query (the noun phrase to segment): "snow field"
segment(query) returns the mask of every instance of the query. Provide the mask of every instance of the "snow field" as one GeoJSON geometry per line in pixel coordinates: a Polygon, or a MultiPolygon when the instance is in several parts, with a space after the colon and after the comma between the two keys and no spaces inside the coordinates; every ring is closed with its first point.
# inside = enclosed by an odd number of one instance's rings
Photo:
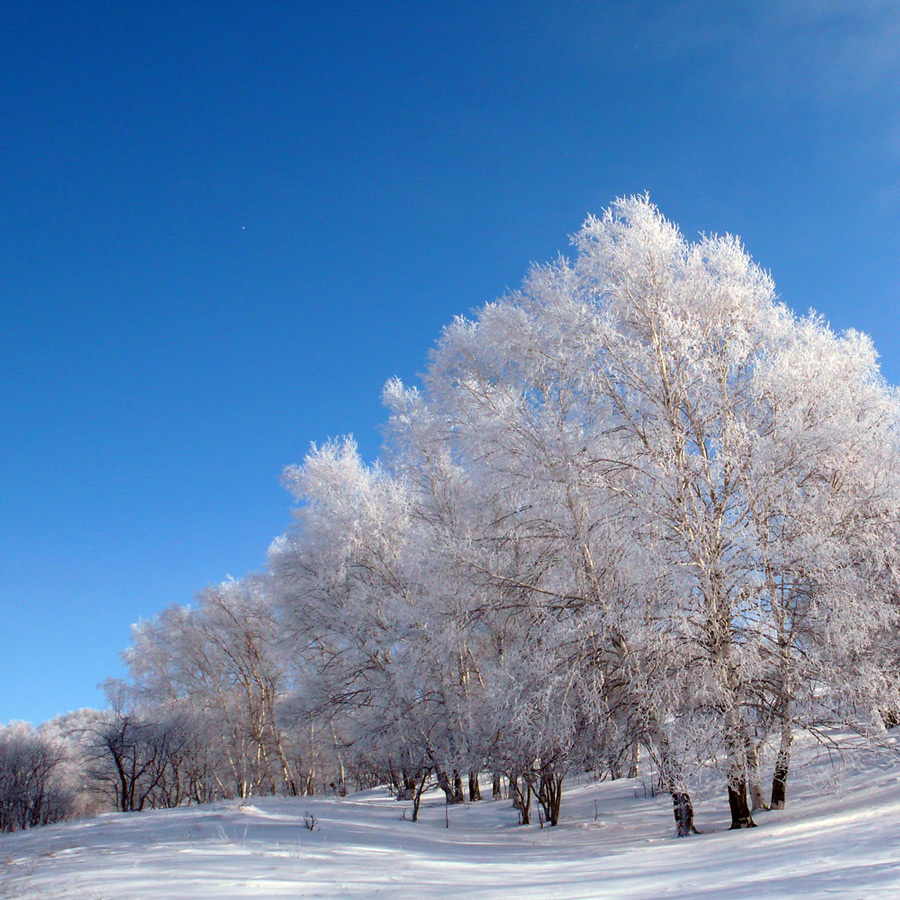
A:
{"type": "Polygon", "coordinates": [[[872,754],[843,771],[836,791],[827,755],[818,755],[797,771],[786,811],[757,813],[758,829],[729,833],[727,802],[715,792],[697,802],[697,825],[705,833],[688,839],[675,839],[669,797],[646,797],[643,782],[570,783],[563,800],[563,820],[558,827],[518,826],[508,799],[446,808],[438,791],[426,794],[418,824],[408,820],[410,803],[397,803],[380,789],[341,799],[264,799],[137,814],[114,814],[0,837],[0,897],[27,900],[232,900],[239,898],[367,898],[372,897],[573,900],[577,898],[709,898],[772,900],[797,897],[900,898],[900,766],[872,754]],[[311,815],[316,819],[314,831],[304,825],[311,815]]]}

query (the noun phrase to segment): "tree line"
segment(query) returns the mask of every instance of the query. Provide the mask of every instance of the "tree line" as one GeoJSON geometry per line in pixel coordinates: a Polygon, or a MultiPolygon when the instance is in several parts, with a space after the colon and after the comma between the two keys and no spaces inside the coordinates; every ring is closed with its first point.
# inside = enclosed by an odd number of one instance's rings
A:
{"type": "MultiPolygon", "coordinates": [[[[619,777],[650,761],[661,789],[670,794],[678,835],[694,832],[691,786],[700,770],[717,769],[735,828],[752,827],[754,809],[785,806],[795,735],[843,724],[870,735],[897,724],[898,513],[900,506],[897,391],[883,381],[870,339],[854,331],[836,335],[817,315],[798,316],[776,299],[772,280],[730,235],[690,242],[644,197],[631,197],[588,219],[573,239],[574,255],[532,269],[521,288],[445,328],[418,388],[392,380],[383,391],[388,413],[382,458],[366,465],[351,438],[312,447],[303,462],[284,471],[284,482],[297,501],[296,525],[271,544],[266,571],[206,589],[192,607],[174,606],[135,627],[126,682],[108,684],[109,710],[73,713],[28,738],[46,745],[84,795],[125,810],[271,793],[343,792],[384,783],[412,802],[415,820],[424,789],[436,783],[449,803],[480,798],[479,775],[490,775],[494,795],[506,790],[525,824],[536,807],[551,825],[559,822],[563,780],[573,772],[619,777]]],[[[16,794],[0,779],[0,805],[16,794]]]]}

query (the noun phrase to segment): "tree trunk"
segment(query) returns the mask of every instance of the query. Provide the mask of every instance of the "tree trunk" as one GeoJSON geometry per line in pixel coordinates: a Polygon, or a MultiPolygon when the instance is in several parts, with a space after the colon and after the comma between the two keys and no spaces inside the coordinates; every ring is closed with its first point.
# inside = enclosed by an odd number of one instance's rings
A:
{"type": "MultiPolygon", "coordinates": [[[[781,738],[773,775],[770,809],[779,810],[784,809],[786,797],[786,783],[789,769],[792,741],[792,700],[794,669],[792,662],[793,629],[789,627],[784,608],[779,605],[774,610],[778,615],[777,619],[780,654],[781,697],[778,710],[781,723],[781,738]]],[[[793,590],[787,596],[788,605],[793,599],[793,590]]],[[[769,579],[772,583],[771,592],[774,586],[774,581],[770,575],[769,579]]]]}
{"type": "Polygon", "coordinates": [[[339,768],[338,792],[341,797],[346,796],[346,776],[345,765],[342,751],[340,750],[333,719],[329,722],[330,726],[332,741],[337,757],[339,768]]]}
{"type": "Polygon", "coordinates": [[[518,811],[520,824],[525,825],[530,825],[531,787],[524,778],[520,780],[518,777],[510,775],[509,778],[510,790],[513,796],[513,807],[518,811]]]}
{"type": "Polygon", "coordinates": [[[538,798],[543,808],[546,819],[551,826],[556,826],[559,820],[561,804],[563,776],[555,773],[547,773],[541,775],[538,798]]]}
{"type": "Polygon", "coordinates": [[[452,802],[457,804],[465,802],[461,776],[458,770],[454,770],[453,789],[453,800],[452,802]]]}
{"type": "Polygon", "coordinates": [[[428,771],[426,770],[422,772],[420,780],[416,786],[413,795],[413,804],[412,821],[417,823],[421,800],[428,778],[428,771]]]}
{"type": "Polygon", "coordinates": [[[631,749],[631,762],[628,777],[634,779],[639,777],[639,751],[640,747],[639,743],[636,739],[632,744],[631,749]]]}
{"type": "Polygon", "coordinates": [[[315,784],[316,774],[316,747],[315,724],[310,722],[310,749],[308,767],[305,790],[306,795],[314,795],[316,792],[315,784]]]}
{"type": "Polygon", "coordinates": [[[620,769],[618,756],[611,752],[608,757],[608,764],[610,779],[615,781],[621,779],[621,769],[620,769]]]}
{"type": "Polygon", "coordinates": [[[676,833],[677,837],[686,837],[698,833],[694,825],[694,810],[688,793],[683,791],[673,791],[671,795],[672,796],[674,817],[676,822],[676,833]]]}
{"type": "Polygon", "coordinates": [[[439,786],[444,793],[448,804],[455,804],[464,801],[462,790],[461,780],[457,772],[454,773],[454,780],[452,783],[445,772],[439,770],[437,774],[439,786]]]}
{"type": "Polygon", "coordinates": [[[671,794],[673,802],[673,812],[676,824],[676,837],[685,837],[698,833],[694,823],[694,811],[690,796],[685,788],[683,774],[680,762],[672,751],[671,746],[665,733],[661,733],[658,739],[660,762],[660,780],[663,788],[671,794]]]}
{"type": "Polygon", "coordinates": [[[786,782],[788,777],[792,740],[792,731],[789,719],[784,719],[782,727],[781,741],[775,764],[771,797],[771,809],[780,810],[784,808],[786,797],[786,782]]]}
{"type": "Polygon", "coordinates": [[[759,754],[756,742],[748,734],[747,739],[747,759],[749,782],[749,791],[752,811],[767,810],[768,806],[765,800],[760,780],[759,754]]]}
{"type": "Polygon", "coordinates": [[[470,772],[468,778],[469,801],[472,802],[481,801],[481,796],[478,776],[478,772],[470,772]]]}
{"type": "Polygon", "coordinates": [[[502,799],[502,792],[501,777],[500,773],[494,772],[492,779],[492,796],[494,800],[502,799]]]}
{"type": "MultiPolygon", "coordinates": [[[[725,719],[726,730],[725,741],[728,757],[728,796],[732,820],[731,829],[737,829],[755,827],[748,800],[747,787],[747,752],[748,746],[747,729],[735,697],[726,712],[725,719]]],[[[733,689],[729,683],[733,698],[733,689]]]]}
{"type": "Polygon", "coordinates": [[[437,773],[438,785],[445,795],[446,803],[453,803],[453,791],[452,786],[446,774],[443,770],[438,770],[437,773]]]}
{"type": "Polygon", "coordinates": [[[730,828],[736,829],[756,827],[756,823],[753,821],[748,800],[746,779],[741,779],[728,785],[728,796],[732,822],[730,828]]]}

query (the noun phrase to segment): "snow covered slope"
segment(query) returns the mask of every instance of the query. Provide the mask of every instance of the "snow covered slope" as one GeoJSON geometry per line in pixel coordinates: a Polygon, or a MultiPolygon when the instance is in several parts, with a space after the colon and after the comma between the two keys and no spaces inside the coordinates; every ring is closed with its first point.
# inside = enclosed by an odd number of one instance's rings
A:
{"type": "Polygon", "coordinates": [[[505,898],[648,898],[788,898],[799,897],[900,898],[900,765],[872,755],[854,758],[855,771],[843,770],[837,778],[826,755],[819,755],[795,773],[786,811],[757,813],[758,829],[729,833],[727,805],[717,792],[697,805],[697,824],[705,833],[689,839],[675,839],[668,798],[647,798],[641,781],[575,784],[567,791],[558,828],[519,827],[509,801],[486,801],[446,810],[440,796],[428,793],[418,824],[402,817],[409,804],[395,802],[379,789],[344,799],[266,799],[139,814],[116,814],[0,837],[0,897],[90,900],[223,900],[290,897],[505,898]],[[316,818],[314,830],[305,827],[304,816],[316,818]]]}

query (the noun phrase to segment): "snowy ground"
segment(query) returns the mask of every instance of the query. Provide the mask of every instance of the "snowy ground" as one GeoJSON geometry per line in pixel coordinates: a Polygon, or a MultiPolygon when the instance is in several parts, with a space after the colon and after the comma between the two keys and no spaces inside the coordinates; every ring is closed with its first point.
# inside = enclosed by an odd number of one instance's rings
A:
{"type": "Polygon", "coordinates": [[[793,775],[788,810],[758,814],[756,830],[729,833],[726,804],[716,794],[697,804],[697,825],[706,833],[689,839],[676,840],[668,798],[646,798],[641,781],[574,784],[564,796],[563,821],[557,828],[519,827],[509,801],[487,801],[449,809],[450,828],[445,828],[445,808],[438,794],[427,794],[419,824],[401,817],[411,804],[395,802],[378,790],[342,799],[269,799],[132,815],[116,814],[0,837],[0,897],[93,900],[233,900],[237,898],[324,897],[471,898],[475,900],[577,898],[753,898],[759,900],[799,897],[900,898],[900,765],[884,755],[838,760],[836,773],[827,757],[819,754],[793,775]],[[303,826],[305,813],[317,817],[314,831],[303,826]]]}

